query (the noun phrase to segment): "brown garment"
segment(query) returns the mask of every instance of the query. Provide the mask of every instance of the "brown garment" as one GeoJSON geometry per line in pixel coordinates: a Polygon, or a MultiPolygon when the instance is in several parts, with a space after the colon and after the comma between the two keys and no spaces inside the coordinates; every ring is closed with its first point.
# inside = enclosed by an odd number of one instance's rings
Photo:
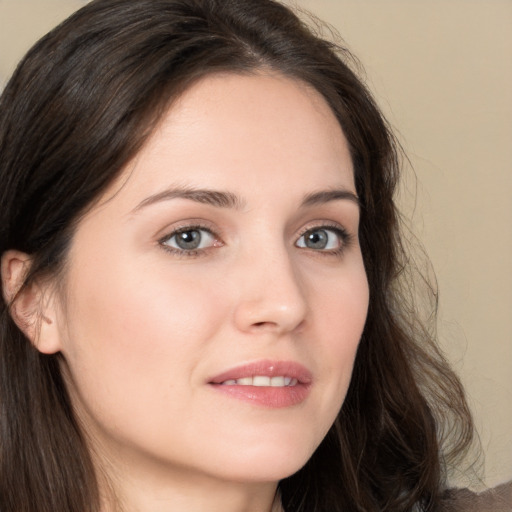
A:
{"type": "Polygon", "coordinates": [[[502,484],[495,488],[479,493],[475,493],[467,489],[451,489],[447,491],[443,497],[443,505],[440,512],[512,512],[512,481],[507,483],[502,484]]]}

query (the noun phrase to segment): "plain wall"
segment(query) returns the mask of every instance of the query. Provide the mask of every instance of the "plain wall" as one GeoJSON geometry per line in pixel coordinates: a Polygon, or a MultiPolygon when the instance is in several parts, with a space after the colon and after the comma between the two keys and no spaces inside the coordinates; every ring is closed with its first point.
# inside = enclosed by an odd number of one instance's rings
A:
{"type": "MultiPolygon", "coordinates": [[[[417,183],[409,172],[402,196],[403,211],[411,216],[416,233],[424,244],[435,268],[440,292],[439,334],[443,348],[463,378],[475,416],[485,454],[484,477],[488,486],[512,479],[512,0],[298,0],[298,5],[307,8],[336,27],[349,47],[362,61],[379,104],[396,130],[413,166],[417,183]]],[[[35,40],[85,2],[77,0],[0,0],[0,84],[5,83],[16,63],[35,40]]],[[[455,475],[455,482],[465,483],[465,478],[455,475]]]]}

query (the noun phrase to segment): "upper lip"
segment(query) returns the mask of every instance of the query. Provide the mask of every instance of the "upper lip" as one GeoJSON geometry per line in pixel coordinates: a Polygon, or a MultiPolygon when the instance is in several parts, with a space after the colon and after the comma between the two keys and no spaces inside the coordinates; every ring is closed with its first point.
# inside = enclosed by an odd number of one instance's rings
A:
{"type": "Polygon", "coordinates": [[[274,377],[279,376],[290,377],[297,380],[300,384],[310,384],[312,380],[312,374],[306,367],[299,363],[292,361],[282,361],[260,360],[231,368],[209,379],[209,384],[218,384],[230,380],[237,380],[245,377],[262,376],[274,377]]]}

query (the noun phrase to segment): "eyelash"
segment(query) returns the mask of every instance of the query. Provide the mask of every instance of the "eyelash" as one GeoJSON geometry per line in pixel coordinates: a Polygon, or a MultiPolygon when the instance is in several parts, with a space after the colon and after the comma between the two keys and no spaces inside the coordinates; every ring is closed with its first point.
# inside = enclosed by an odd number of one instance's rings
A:
{"type": "Polygon", "coordinates": [[[301,231],[301,232],[296,243],[304,236],[308,233],[322,230],[334,232],[340,241],[339,247],[335,249],[325,250],[318,250],[307,248],[316,255],[323,256],[334,256],[340,257],[346,250],[353,240],[353,236],[343,227],[337,224],[320,224],[307,227],[301,231]]]}
{"type": "MultiPolygon", "coordinates": [[[[192,258],[206,255],[211,249],[220,247],[224,245],[220,240],[220,238],[210,227],[199,224],[193,224],[180,227],[175,229],[170,233],[158,240],[159,245],[167,252],[179,257],[192,258]],[[168,241],[180,234],[194,231],[200,231],[207,232],[214,240],[214,245],[204,248],[187,250],[175,248],[168,245],[168,241]]],[[[296,248],[298,241],[308,233],[322,230],[334,232],[340,241],[340,245],[337,249],[320,250],[304,247],[300,247],[308,250],[320,256],[341,256],[350,244],[351,244],[353,237],[346,229],[336,224],[320,224],[307,227],[301,231],[295,244],[296,248]]]]}
{"type": "Polygon", "coordinates": [[[216,234],[210,227],[199,224],[195,224],[191,225],[187,225],[174,229],[171,233],[161,238],[158,242],[161,247],[167,252],[179,257],[191,258],[205,255],[210,249],[224,245],[216,234]],[[174,237],[182,233],[190,232],[193,231],[201,231],[206,232],[213,237],[215,243],[216,241],[220,245],[199,249],[185,250],[172,247],[166,243],[174,237]]]}

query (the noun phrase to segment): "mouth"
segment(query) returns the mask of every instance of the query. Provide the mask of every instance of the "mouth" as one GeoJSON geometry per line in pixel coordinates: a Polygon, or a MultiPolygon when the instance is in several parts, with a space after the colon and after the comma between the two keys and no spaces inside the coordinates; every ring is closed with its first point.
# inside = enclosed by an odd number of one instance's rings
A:
{"type": "Polygon", "coordinates": [[[279,408],[295,406],[306,400],[312,384],[312,373],[301,364],[289,361],[276,361],[264,360],[230,369],[212,378],[208,382],[214,389],[229,397],[245,401],[260,407],[273,408],[279,408]]]}
{"type": "Polygon", "coordinates": [[[298,379],[286,376],[279,376],[271,377],[263,375],[254,375],[256,376],[245,377],[238,379],[232,379],[224,381],[219,384],[224,385],[250,386],[261,387],[283,387],[296,386],[298,383],[298,379]]]}

